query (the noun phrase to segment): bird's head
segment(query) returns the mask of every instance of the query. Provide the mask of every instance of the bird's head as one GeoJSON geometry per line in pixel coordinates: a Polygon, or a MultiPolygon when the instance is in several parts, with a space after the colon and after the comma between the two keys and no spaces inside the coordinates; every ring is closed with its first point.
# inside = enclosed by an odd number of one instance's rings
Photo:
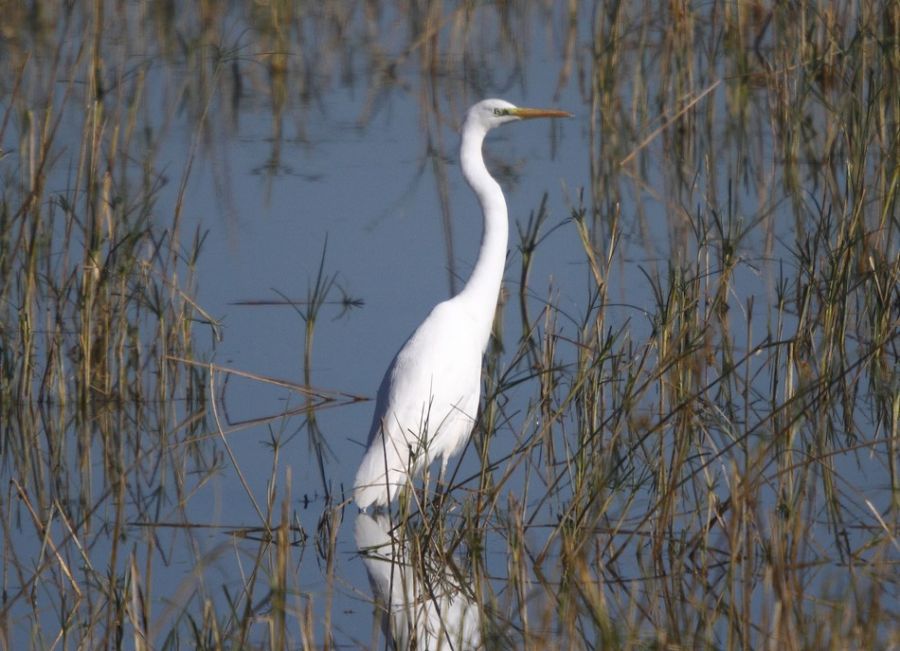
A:
{"type": "Polygon", "coordinates": [[[472,106],[467,112],[464,127],[470,125],[487,131],[508,122],[537,118],[552,118],[571,117],[570,113],[555,109],[539,109],[518,107],[502,99],[485,99],[472,106]]]}

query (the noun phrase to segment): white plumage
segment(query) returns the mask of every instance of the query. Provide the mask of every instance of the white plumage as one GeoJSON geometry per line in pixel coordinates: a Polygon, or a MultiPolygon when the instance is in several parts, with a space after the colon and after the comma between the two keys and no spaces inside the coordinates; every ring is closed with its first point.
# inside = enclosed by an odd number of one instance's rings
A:
{"type": "Polygon", "coordinates": [[[487,99],[476,104],[468,110],[461,132],[460,161],[464,177],[477,196],[484,214],[484,229],[480,251],[472,274],[465,286],[456,296],[437,305],[395,356],[380,385],[366,453],[358,470],[354,485],[354,498],[360,508],[387,505],[411,479],[438,457],[442,459],[441,476],[445,473],[449,458],[460,451],[466,442],[474,424],[480,396],[482,359],[489,339],[504,268],[508,235],[507,207],[501,188],[488,172],[482,156],[482,143],[489,130],[510,121],[541,117],[568,117],[569,113],[553,110],[519,108],[503,100],[487,99]]]}

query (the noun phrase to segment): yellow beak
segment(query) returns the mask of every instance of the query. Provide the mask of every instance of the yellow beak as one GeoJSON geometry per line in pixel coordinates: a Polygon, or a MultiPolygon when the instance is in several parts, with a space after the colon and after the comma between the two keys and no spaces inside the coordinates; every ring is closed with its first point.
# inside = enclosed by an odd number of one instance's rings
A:
{"type": "Polygon", "coordinates": [[[572,117],[572,113],[556,109],[519,108],[510,109],[510,114],[522,119],[547,118],[563,118],[572,117]]]}

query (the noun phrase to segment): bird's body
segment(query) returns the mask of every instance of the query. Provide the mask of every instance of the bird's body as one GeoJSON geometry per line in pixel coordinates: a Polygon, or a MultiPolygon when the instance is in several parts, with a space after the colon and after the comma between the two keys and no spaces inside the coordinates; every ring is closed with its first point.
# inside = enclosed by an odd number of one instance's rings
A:
{"type": "Polygon", "coordinates": [[[375,414],[369,435],[367,452],[358,470],[354,497],[360,507],[387,504],[406,483],[406,478],[417,473],[439,456],[445,461],[462,447],[472,429],[480,395],[480,376],[482,352],[460,333],[472,319],[465,308],[451,299],[436,306],[395,357],[381,383],[377,396],[375,414]]]}
{"type": "Polygon", "coordinates": [[[354,498],[360,508],[387,505],[412,477],[437,458],[442,458],[442,476],[449,458],[460,451],[465,444],[474,424],[480,396],[482,358],[489,339],[504,268],[508,235],[507,207],[501,188],[486,169],[481,152],[483,140],[490,129],[506,122],[533,117],[565,117],[567,113],[550,110],[522,109],[502,100],[483,100],[469,109],[462,130],[460,161],[464,177],[477,196],[484,213],[484,232],[478,258],[470,279],[458,294],[436,306],[394,357],[380,385],[366,453],[357,473],[354,488],[354,498]]]}

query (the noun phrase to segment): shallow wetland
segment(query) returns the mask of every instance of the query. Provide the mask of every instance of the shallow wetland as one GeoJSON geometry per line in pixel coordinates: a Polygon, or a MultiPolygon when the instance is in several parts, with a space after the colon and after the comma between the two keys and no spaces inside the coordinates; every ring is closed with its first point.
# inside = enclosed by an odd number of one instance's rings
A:
{"type": "Polygon", "coordinates": [[[612,2],[482,1],[163,2],[95,0],[88,3],[0,2],[0,649],[375,649],[422,644],[424,616],[444,623],[429,648],[548,649],[900,649],[900,4],[892,2],[612,2]],[[488,138],[485,157],[508,199],[512,231],[501,303],[484,367],[481,409],[472,439],[451,467],[447,491],[408,492],[389,514],[360,514],[349,498],[381,374],[399,345],[432,305],[457,290],[472,268],[480,235],[479,209],[459,175],[456,128],[467,106],[486,96],[572,111],[573,119],[521,125],[488,138]]]}

